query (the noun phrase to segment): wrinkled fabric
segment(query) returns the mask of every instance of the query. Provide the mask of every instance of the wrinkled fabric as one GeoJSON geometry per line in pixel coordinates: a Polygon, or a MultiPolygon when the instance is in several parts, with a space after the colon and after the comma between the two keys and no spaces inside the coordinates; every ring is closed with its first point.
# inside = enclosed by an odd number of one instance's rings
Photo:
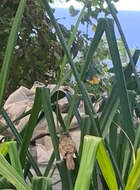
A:
{"type": "MultiPolygon", "coordinates": [[[[32,108],[34,101],[35,95],[35,91],[36,87],[44,86],[44,84],[39,83],[35,83],[31,89],[22,86],[10,95],[3,106],[11,120],[12,120],[18,132],[20,132],[28,122],[30,115],[28,115],[16,122],[14,121],[23,114],[32,109],[32,108]]],[[[48,162],[49,158],[50,157],[53,150],[52,142],[51,141],[51,137],[48,135],[38,139],[35,138],[39,136],[46,133],[49,134],[48,126],[47,123],[46,119],[42,119],[37,125],[34,131],[32,138],[32,140],[35,139],[35,144],[30,146],[30,151],[34,158],[38,163],[39,164],[43,164],[48,162]]],[[[81,133],[72,130],[71,135],[72,137],[74,133],[74,140],[74,141],[79,142],[75,144],[79,144],[80,134],[81,133]]],[[[59,101],[59,105],[63,108],[63,104],[67,106],[68,103],[67,98],[64,98],[59,101]]],[[[56,131],[59,132],[61,128],[59,123],[56,118],[56,117],[55,113],[53,113],[55,124],[60,127],[56,127],[56,131]]],[[[73,128],[77,128],[78,126],[76,118],[74,117],[72,121],[71,127],[73,128]]],[[[12,133],[9,128],[3,133],[3,135],[7,135],[12,137],[13,138],[14,138],[12,133]]],[[[6,126],[6,122],[2,116],[0,116],[0,125],[2,126],[6,126]]],[[[57,85],[48,85],[47,87],[51,90],[57,85]]],[[[65,121],[67,114],[67,113],[63,114],[62,115],[65,121]]],[[[63,90],[63,87],[61,87],[60,90],[63,90]]],[[[71,93],[73,93],[74,92],[70,89],[71,93]]]]}

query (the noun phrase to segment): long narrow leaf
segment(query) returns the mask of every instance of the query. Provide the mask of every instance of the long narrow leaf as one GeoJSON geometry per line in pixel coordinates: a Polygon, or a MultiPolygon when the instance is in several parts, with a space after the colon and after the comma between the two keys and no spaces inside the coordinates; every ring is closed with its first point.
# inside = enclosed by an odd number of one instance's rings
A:
{"type": "Polygon", "coordinates": [[[33,134],[34,129],[36,125],[38,117],[38,115],[41,109],[41,100],[40,89],[38,88],[37,87],[36,91],[34,103],[30,117],[24,133],[23,142],[20,154],[21,161],[22,165],[24,165],[27,153],[28,147],[30,143],[31,138],[33,134]]]}
{"type": "MultiPolygon", "coordinates": [[[[82,18],[83,18],[85,9],[85,5],[82,9],[77,21],[76,24],[75,24],[71,34],[70,38],[68,42],[68,48],[70,52],[70,49],[75,38],[78,28],[82,18]]],[[[65,54],[62,62],[61,70],[60,79],[61,82],[61,78],[63,77],[61,77],[63,74],[65,65],[67,61],[67,57],[65,54]]]]}
{"type": "Polygon", "coordinates": [[[17,172],[7,161],[3,156],[4,155],[0,154],[0,174],[4,177],[18,189],[16,190],[31,190],[29,186],[24,182],[24,180],[17,172]]]}
{"type": "Polygon", "coordinates": [[[17,39],[18,33],[20,26],[23,13],[26,2],[26,0],[21,0],[19,3],[18,9],[16,13],[10,34],[8,41],[8,42],[5,55],[4,60],[1,71],[0,76],[0,111],[1,109],[3,99],[4,93],[6,86],[8,75],[11,63],[12,56],[13,52],[17,39]]]}
{"type": "Polygon", "coordinates": [[[124,130],[127,134],[133,143],[134,141],[134,135],[135,137],[134,130],[132,116],[130,109],[129,99],[127,91],[126,83],[122,66],[118,49],[116,40],[115,35],[113,23],[114,22],[110,19],[106,19],[106,33],[107,39],[109,46],[110,52],[112,59],[114,67],[117,84],[117,86],[119,90],[120,101],[120,105],[122,113],[123,119],[123,126],[122,126],[124,130]]]}
{"type": "MultiPolygon", "coordinates": [[[[2,115],[4,118],[7,124],[10,128],[17,141],[19,145],[22,145],[23,143],[22,137],[21,136],[18,132],[13,123],[10,119],[6,111],[2,108],[2,115]]],[[[27,156],[29,160],[37,175],[41,175],[41,173],[37,165],[33,159],[30,153],[29,152],[28,150],[27,155],[27,156]]]]}
{"type": "MultiPolygon", "coordinates": [[[[72,44],[75,38],[76,34],[77,31],[81,20],[84,14],[85,9],[85,5],[83,8],[84,9],[82,9],[77,21],[72,31],[70,38],[68,42],[68,49],[70,50],[72,44]]],[[[65,80],[66,82],[66,79],[64,80],[65,77],[70,75],[69,74],[68,72],[67,74],[63,76],[64,72],[65,65],[67,61],[67,57],[66,54],[65,54],[62,61],[61,71],[60,75],[60,79],[57,85],[53,90],[57,89],[61,86],[59,85],[62,85],[65,80]]]]}
{"type": "Polygon", "coordinates": [[[140,184],[140,150],[138,150],[137,158],[135,163],[129,175],[125,190],[137,190],[137,189],[140,184]]]}
{"type": "Polygon", "coordinates": [[[96,154],[98,149],[99,143],[100,143],[102,139],[100,137],[96,137],[87,135],[84,138],[84,142],[83,146],[82,155],[81,159],[80,166],[78,174],[75,185],[74,190],[89,190],[90,184],[91,181],[90,181],[94,165],[96,158],[96,154]]]}
{"type": "MultiPolygon", "coordinates": [[[[130,169],[132,166],[132,158],[131,160],[132,156],[131,151],[130,149],[129,151],[127,151],[125,156],[124,159],[122,173],[122,177],[126,180],[128,176],[128,172],[126,171],[130,171],[130,169]]],[[[140,143],[140,124],[138,124],[136,131],[136,135],[135,139],[134,146],[135,151],[137,151],[138,148],[140,143]]]]}
{"type": "MultiPolygon", "coordinates": [[[[112,122],[117,109],[119,104],[119,91],[116,85],[117,84],[115,84],[108,99],[106,104],[105,105],[99,121],[101,130],[102,132],[103,137],[105,137],[107,135],[108,129],[110,126],[112,122]]],[[[129,63],[124,72],[125,76],[126,81],[127,80],[129,79],[131,74],[132,74],[132,68],[130,63],[129,63]]],[[[140,54],[140,50],[136,50],[133,56],[134,64],[136,65],[137,62],[140,54]]]]}
{"type": "Polygon", "coordinates": [[[74,63],[73,62],[72,58],[68,49],[65,42],[62,32],[59,27],[54,17],[50,7],[48,3],[48,1],[44,0],[42,0],[45,6],[47,12],[55,29],[61,43],[63,49],[67,56],[69,63],[70,64],[74,75],[78,85],[79,89],[80,89],[83,96],[83,98],[87,107],[88,111],[88,113],[92,122],[93,126],[94,134],[98,136],[100,135],[100,133],[99,128],[98,130],[94,117],[93,119],[93,114],[95,114],[93,107],[86,90],[85,87],[81,81],[79,74],[74,63]]]}
{"type": "Polygon", "coordinates": [[[52,183],[50,178],[48,177],[33,177],[32,186],[32,190],[52,190],[52,183]]]}
{"type": "Polygon", "coordinates": [[[6,143],[8,147],[8,151],[11,163],[11,164],[16,170],[20,176],[24,179],[23,174],[23,173],[19,157],[19,153],[17,149],[17,143],[14,141],[9,141],[11,142],[6,142],[6,143]]]}
{"type": "Polygon", "coordinates": [[[55,158],[54,152],[53,152],[49,160],[46,168],[44,173],[44,177],[48,177],[50,171],[54,162],[55,158]]]}
{"type": "Polygon", "coordinates": [[[53,111],[51,106],[50,91],[48,88],[41,88],[41,96],[42,104],[46,119],[47,119],[48,126],[51,138],[52,138],[52,141],[54,149],[55,158],[58,160],[60,160],[60,158],[58,148],[58,139],[55,126],[53,115],[53,111]]]}
{"type": "MultiPolygon", "coordinates": [[[[56,131],[53,115],[53,109],[52,111],[51,101],[50,90],[47,88],[42,87],[41,90],[41,97],[43,110],[47,121],[50,134],[51,137],[54,150],[54,154],[57,161],[60,161],[60,157],[58,148],[59,144],[59,143],[56,131]]],[[[58,164],[57,165],[61,178],[62,182],[62,190],[68,189],[69,190],[70,190],[69,185],[70,187],[68,179],[66,173],[67,175],[67,171],[66,166],[63,161],[62,163],[58,164]]]]}
{"type": "Polygon", "coordinates": [[[91,62],[93,55],[96,50],[102,36],[104,32],[105,28],[105,20],[101,18],[101,19],[98,20],[98,24],[97,25],[95,34],[93,39],[90,45],[90,47],[86,56],[86,60],[84,66],[82,70],[81,79],[84,80],[84,77],[89,65],[91,62]]]}
{"type": "Polygon", "coordinates": [[[103,143],[103,142],[102,140],[99,144],[97,154],[97,160],[100,167],[102,173],[104,177],[109,188],[109,190],[118,190],[118,186],[117,183],[116,178],[113,167],[108,154],[103,143]]]}
{"type": "Polygon", "coordinates": [[[8,152],[8,144],[7,146],[6,142],[3,142],[1,146],[0,147],[0,152],[3,156],[7,156],[6,155],[8,152]]]}
{"type": "Polygon", "coordinates": [[[107,3],[111,13],[115,21],[118,28],[118,30],[120,34],[121,38],[127,53],[130,60],[130,63],[132,67],[133,72],[135,75],[135,77],[139,93],[140,93],[140,82],[139,77],[137,73],[133,59],[131,55],[131,53],[128,46],[126,39],[121,26],[115,11],[111,3],[111,2],[108,1],[110,0],[106,0],[107,3]]]}
{"type": "Polygon", "coordinates": [[[8,190],[9,188],[9,190],[13,189],[13,185],[8,182],[4,177],[0,177],[0,189],[3,190],[8,190]]]}

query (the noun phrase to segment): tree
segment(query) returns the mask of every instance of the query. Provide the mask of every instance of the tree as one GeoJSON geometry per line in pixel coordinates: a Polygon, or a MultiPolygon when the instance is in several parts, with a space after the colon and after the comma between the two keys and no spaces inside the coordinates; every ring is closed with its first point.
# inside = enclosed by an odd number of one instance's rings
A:
{"type": "MultiPolygon", "coordinates": [[[[27,2],[22,21],[21,28],[19,33],[18,38],[13,57],[12,61],[13,63],[11,68],[11,72],[9,73],[9,77],[6,96],[16,89],[18,86],[23,85],[27,87],[31,87],[34,81],[38,80],[44,83],[50,82],[55,82],[57,76],[59,72],[59,66],[62,56],[62,50],[60,45],[56,37],[55,33],[52,32],[52,26],[49,20],[46,16],[45,11],[43,7],[38,0],[27,0],[27,2]]],[[[7,43],[8,38],[13,21],[19,2],[19,0],[2,0],[0,7],[0,24],[1,28],[0,33],[0,67],[1,67],[7,43]]]]}

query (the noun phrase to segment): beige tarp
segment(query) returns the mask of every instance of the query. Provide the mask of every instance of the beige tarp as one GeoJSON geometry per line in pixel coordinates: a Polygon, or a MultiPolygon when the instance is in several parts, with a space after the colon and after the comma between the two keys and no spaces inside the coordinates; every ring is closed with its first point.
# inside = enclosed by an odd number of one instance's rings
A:
{"type": "MultiPolygon", "coordinates": [[[[32,108],[34,100],[36,87],[41,86],[43,86],[43,84],[37,83],[35,83],[33,87],[30,89],[27,88],[22,86],[9,96],[4,105],[4,108],[8,114],[8,115],[12,121],[13,121],[24,113],[28,111],[32,108]]],[[[47,163],[47,162],[52,151],[52,145],[51,141],[50,136],[45,136],[35,141],[37,142],[35,147],[31,146],[30,149],[35,158],[37,155],[37,160],[39,164],[43,163],[47,163]],[[35,157],[35,153],[37,154],[35,157]]],[[[42,119],[35,129],[34,133],[32,138],[36,138],[39,134],[49,133],[47,123],[45,119],[42,119]]],[[[27,123],[29,119],[30,115],[29,115],[17,122],[14,122],[16,129],[20,132],[27,123]]],[[[79,130],[75,130],[71,132],[72,137],[76,143],[77,144],[79,144],[79,139],[80,133],[79,135],[79,130]]],[[[67,100],[68,99],[64,98],[63,99],[59,101],[60,106],[67,104],[67,100]]],[[[6,123],[3,117],[1,116],[0,116],[0,124],[6,127],[6,123]]],[[[78,127],[76,119],[74,117],[72,124],[72,126],[76,128],[78,127]]],[[[13,136],[11,132],[9,128],[3,135],[10,135],[12,138],[13,136]]],[[[49,85],[50,90],[52,90],[55,86],[56,85],[49,85]]],[[[56,117],[54,113],[54,119],[56,124],[57,124],[56,117]]],[[[66,113],[62,114],[64,119],[66,117],[66,113]]],[[[69,89],[72,93],[73,93],[71,89],[69,89]]],[[[60,88],[63,89],[63,87],[60,88]]]]}

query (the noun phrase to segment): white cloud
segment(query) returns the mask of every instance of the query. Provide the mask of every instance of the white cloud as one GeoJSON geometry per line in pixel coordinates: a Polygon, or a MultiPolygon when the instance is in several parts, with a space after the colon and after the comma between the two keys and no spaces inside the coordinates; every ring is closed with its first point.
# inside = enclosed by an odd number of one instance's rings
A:
{"type": "Polygon", "coordinates": [[[140,11],[140,0],[120,0],[119,2],[115,4],[118,10],[136,10],[140,11]]]}
{"type": "MultiPolygon", "coordinates": [[[[118,10],[139,10],[140,12],[140,0],[132,0],[134,1],[130,0],[120,0],[119,2],[115,4],[118,10]]],[[[79,3],[74,0],[72,0],[69,2],[65,3],[65,0],[59,0],[55,1],[55,3],[53,7],[58,8],[67,8],[71,5],[75,5],[73,6],[77,8],[82,8],[82,6],[83,8],[82,3],[79,3]]]]}

